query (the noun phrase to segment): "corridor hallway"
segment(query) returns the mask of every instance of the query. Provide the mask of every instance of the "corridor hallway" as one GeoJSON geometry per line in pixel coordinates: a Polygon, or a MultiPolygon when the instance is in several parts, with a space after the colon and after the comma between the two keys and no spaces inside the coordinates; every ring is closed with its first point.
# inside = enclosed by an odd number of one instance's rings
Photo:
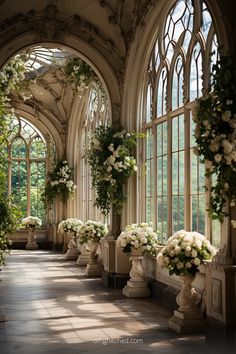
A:
{"type": "Polygon", "coordinates": [[[232,341],[227,344],[225,341],[217,340],[217,333],[208,332],[208,340],[206,334],[182,336],[168,329],[168,319],[172,313],[168,308],[159,305],[155,299],[127,299],[122,295],[121,290],[105,289],[98,278],[88,278],[84,276],[84,267],[78,267],[73,261],[64,261],[64,255],[50,251],[34,251],[14,250],[7,258],[7,266],[2,268],[0,275],[0,354],[43,354],[114,353],[143,354],[147,353],[170,354],[195,354],[217,353],[221,354],[234,352],[235,336],[230,337],[232,341]]]}

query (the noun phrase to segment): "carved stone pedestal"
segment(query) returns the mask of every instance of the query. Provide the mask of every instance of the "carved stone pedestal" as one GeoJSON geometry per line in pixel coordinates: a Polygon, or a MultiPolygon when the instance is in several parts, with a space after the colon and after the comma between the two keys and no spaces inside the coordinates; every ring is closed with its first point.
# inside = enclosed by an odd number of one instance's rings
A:
{"type": "Polygon", "coordinates": [[[97,260],[98,258],[97,251],[99,244],[98,242],[93,242],[91,246],[90,258],[85,271],[85,275],[89,277],[97,277],[101,276],[102,268],[101,264],[99,264],[97,260]]]}
{"type": "Polygon", "coordinates": [[[68,260],[77,260],[78,256],[78,252],[77,245],[75,240],[75,236],[73,235],[69,235],[68,249],[65,255],[65,259],[68,260]]]}
{"type": "Polygon", "coordinates": [[[80,248],[80,254],[78,258],[76,263],[78,264],[76,265],[83,266],[87,265],[90,259],[90,255],[91,249],[90,251],[90,246],[86,243],[87,244],[83,244],[80,248]]]}
{"type": "Polygon", "coordinates": [[[179,278],[181,282],[181,291],[177,296],[176,301],[179,306],[178,310],[174,311],[174,315],[169,320],[169,328],[170,328],[179,333],[198,333],[203,331],[205,327],[205,323],[203,319],[203,315],[198,309],[195,304],[196,298],[196,294],[193,290],[191,284],[194,280],[194,276],[190,275],[180,275],[179,278]]]}
{"type": "Polygon", "coordinates": [[[26,249],[29,250],[36,250],[38,249],[38,245],[36,241],[36,236],[34,230],[31,230],[30,228],[28,235],[28,241],[26,245],[26,249]]]}
{"type": "Polygon", "coordinates": [[[227,265],[219,264],[212,262],[207,265],[206,270],[207,309],[207,315],[210,319],[214,319],[219,321],[222,325],[227,326],[236,326],[236,265],[227,265]]]}
{"type": "Polygon", "coordinates": [[[126,297],[130,298],[149,297],[150,295],[150,291],[147,286],[147,283],[144,281],[143,272],[144,274],[141,263],[143,256],[139,256],[134,255],[136,256],[131,256],[130,259],[132,262],[132,267],[129,274],[131,279],[127,282],[127,285],[123,288],[122,292],[126,297]]]}

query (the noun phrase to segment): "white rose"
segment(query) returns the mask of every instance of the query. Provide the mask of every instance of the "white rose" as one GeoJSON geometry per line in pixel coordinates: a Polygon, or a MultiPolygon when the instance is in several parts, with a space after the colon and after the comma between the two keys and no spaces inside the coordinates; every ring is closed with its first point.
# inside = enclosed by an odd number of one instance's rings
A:
{"type": "Polygon", "coordinates": [[[222,158],[221,154],[217,153],[219,154],[217,154],[214,156],[214,160],[218,163],[222,160],[222,158]]]}
{"type": "Polygon", "coordinates": [[[186,262],[186,265],[185,263],[186,268],[191,268],[192,266],[191,262],[186,262]]]}
{"type": "Polygon", "coordinates": [[[192,250],[191,255],[193,258],[197,257],[197,251],[196,250],[192,250]]]}
{"type": "Polygon", "coordinates": [[[178,262],[176,265],[176,266],[179,270],[183,268],[184,266],[185,265],[181,262],[178,262]]]}
{"type": "Polygon", "coordinates": [[[195,258],[193,262],[196,266],[199,266],[201,264],[201,260],[199,258],[195,258]]]}

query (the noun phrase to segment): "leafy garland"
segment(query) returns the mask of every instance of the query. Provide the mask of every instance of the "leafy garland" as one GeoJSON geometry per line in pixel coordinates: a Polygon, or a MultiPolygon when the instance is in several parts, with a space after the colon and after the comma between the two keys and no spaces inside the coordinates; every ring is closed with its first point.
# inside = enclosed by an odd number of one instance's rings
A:
{"type": "Polygon", "coordinates": [[[54,168],[48,174],[44,192],[41,197],[48,207],[50,207],[54,204],[57,197],[64,203],[66,202],[70,195],[71,195],[75,192],[76,186],[72,180],[72,170],[69,166],[67,160],[58,160],[55,164],[54,168]]]}
{"type": "Polygon", "coordinates": [[[213,183],[210,189],[209,214],[212,219],[218,219],[221,223],[228,214],[227,200],[230,200],[231,206],[235,205],[236,197],[236,103],[236,72],[235,61],[229,56],[223,56],[213,65],[212,84],[212,90],[206,97],[196,100],[192,110],[193,118],[196,124],[195,131],[195,136],[197,144],[196,154],[202,157],[203,162],[210,161],[211,167],[206,168],[206,176],[213,176],[213,183]]]}
{"type": "Polygon", "coordinates": [[[104,215],[108,214],[112,205],[116,214],[121,214],[122,210],[127,198],[126,194],[123,187],[129,177],[135,174],[137,170],[136,161],[132,154],[135,147],[138,135],[135,132],[127,133],[120,127],[111,126],[111,127],[100,126],[95,131],[91,138],[89,150],[86,153],[90,167],[91,165],[92,184],[96,191],[96,198],[95,205],[99,207],[104,215]]]}

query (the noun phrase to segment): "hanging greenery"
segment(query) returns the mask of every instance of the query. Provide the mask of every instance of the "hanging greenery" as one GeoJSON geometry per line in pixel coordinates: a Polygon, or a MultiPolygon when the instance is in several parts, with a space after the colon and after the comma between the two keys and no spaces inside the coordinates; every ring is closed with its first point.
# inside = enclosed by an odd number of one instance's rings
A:
{"type": "Polygon", "coordinates": [[[13,91],[17,93],[20,89],[20,84],[24,79],[24,74],[26,70],[24,61],[18,56],[16,56],[3,67],[0,72],[0,265],[5,264],[5,257],[9,250],[9,242],[6,234],[10,233],[16,230],[20,225],[21,211],[14,204],[11,197],[6,198],[6,192],[7,180],[5,164],[6,164],[6,139],[8,128],[8,118],[15,114],[11,106],[11,102],[10,95],[13,91]]]}
{"type": "Polygon", "coordinates": [[[229,200],[233,206],[236,200],[236,101],[236,73],[235,60],[229,56],[222,56],[213,67],[211,92],[206,96],[197,100],[192,110],[193,118],[196,124],[195,131],[195,136],[197,144],[195,151],[197,155],[201,156],[203,162],[209,161],[211,165],[206,171],[206,176],[211,177],[213,183],[210,189],[209,214],[212,219],[218,219],[221,223],[228,212],[226,200],[229,200]]]}
{"type": "Polygon", "coordinates": [[[91,165],[92,184],[96,191],[96,206],[99,207],[104,215],[108,214],[112,205],[116,214],[121,214],[122,210],[127,198],[127,196],[124,190],[124,185],[129,177],[135,174],[137,170],[136,159],[132,156],[137,141],[137,137],[142,135],[138,135],[135,132],[127,133],[120,127],[111,126],[111,127],[100,126],[95,131],[91,138],[89,150],[86,153],[90,167],[91,165]]]}
{"type": "Polygon", "coordinates": [[[52,170],[48,174],[46,183],[45,190],[42,195],[42,199],[48,207],[52,207],[57,197],[64,203],[65,203],[71,194],[72,196],[77,188],[72,179],[72,170],[69,166],[67,160],[58,160],[55,164],[52,170]]]}
{"type": "Polygon", "coordinates": [[[12,201],[12,198],[8,197],[7,199],[5,196],[1,195],[0,200],[0,265],[1,265],[5,264],[5,257],[8,252],[9,254],[9,247],[11,244],[6,235],[13,232],[19,228],[21,224],[20,220],[22,216],[21,212],[18,207],[15,206],[12,201]]]}
{"type": "Polygon", "coordinates": [[[77,57],[75,58],[69,58],[66,63],[64,70],[67,77],[70,82],[74,83],[78,92],[82,91],[89,88],[89,85],[92,83],[96,84],[97,87],[101,94],[101,96],[104,102],[106,99],[106,95],[102,84],[98,77],[88,63],[77,57]]]}

